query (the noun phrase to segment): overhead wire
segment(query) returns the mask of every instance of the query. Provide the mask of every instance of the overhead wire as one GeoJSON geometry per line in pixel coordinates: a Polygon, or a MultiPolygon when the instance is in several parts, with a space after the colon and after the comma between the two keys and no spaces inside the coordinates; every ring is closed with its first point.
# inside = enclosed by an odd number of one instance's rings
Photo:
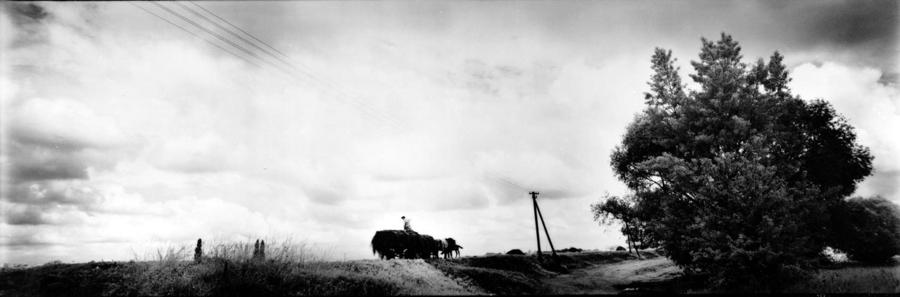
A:
{"type": "MultiPolygon", "coordinates": [[[[192,9],[188,6],[177,1],[173,2],[196,16],[201,18],[207,22],[228,33],[246,43],[273,57],[279,61],[290,66],[288,62],[284,60],[280,57],[272,54],[266,49],[261,47],[255,43],[245,38],[241,35],[229,29],[217,22],[212,20],[203,14],[197,11],[192,9]]],[[[202,8],[203,7],[193,3],[191,3],[221,20],[225,20],[216,15],[202,8]]],[[[230,26],[237,28],[236,26],[232,25],[230,26]]],[[[230,25],[226,20],[225,22],[230,25]]],[[[245,33],[245,34],[249,35],[249,33],[245,33]]],[[[240,30],[244,32],[246,31],[240,30]]]]}
{"type": "MultiPolygon", "coordinates": [[[[256,37],[252,34],[231,23],[224,18],[205,8],[191,1],[187,1],[219,20],[238,30],[242,33],[259,42],[281,55],[285,58],[290,59],[290,57],[279,51],[274,47],[256,37]]],[[[293,64],[278,57],[270,51],[265,51],[258,46],[254,45],[258,49],[299,71],[310,78],[319,83],[341,92],[341,88],[323,79],[318,78],[308,70],[304,69],[299,69],[293,64]]],[[[495,173],[488,173],[492,178],[521,189],[527,190],[527,188],[506,178],[500,177],[495,173]]],[[[387,116],[373,111],[362,103],[356,102],[366,108],[371,112],[381,116],[383,120],[389,121],[395,126],[399,126],[399,123],[387,116]]],[[[239,37],[235,32],[228,29],[219,24],[214,24],[219,28],[228,32],[233,35],[238,37],[246,43],[251,43],[244,38],[239,37]]],[[[208,18],[204,17],[195,11],[191,10],[191,12],[210,22],[213,22],[208,18]]],[[[359,99],[342,93],[341,95],[357,99],[359,99]]],[[[296,63],[299,67],[304,68],[302,63],[296,63]]],[[[186,8],[186,5],[178,4],[186,8]]]]}
{"type": "MultiPolygon", "coordinates": [[[[354,96],[348,95],[338,86],[322,78],[318,77],[310,71],[299,68],[285,59],[278,57],[275,53],[290,60],[290,57],[269,44],[198,4],[188,1],[205,12],[272,50],[268,51],[244,38],[240,35],[185,5],[175,2],[182,8],[212,24],[221,30],[225,31],[244,42],[258,49],[263,53],[273,58],[287,68],[297,70],[315,82],[328,88],[337,93],[339,97],[347,97],[353,99],[350,103],[355,104],[380,120],[400,129],[400,123],[387,115],[378,112],[354,96]]],[[[173,10],[160,4],[151,2],[155,5],[184,21],[196,27],[239,50],[283,72],[293,78],[299,79],[293,71],[287,70],[243,47],[231,40],[217,33],[173,10]]],[[[140,9],[198,38],[203,40],[228,53],[258,67],[265,68],[260,64],[241,56],[205,38],[201,38],[198,34],[175,23],[134,3],[130,3],[140,9]]],[[[525,190],[529,189],[508,179],[489,172],[489,177],[507,184],[525,190]]]]}
{"type": "Polygon", "coordinates": [[[226,43],[239,50],[259,60],[269,64],[283,72],[290,75],[290,73],[277,65],[268,60],[258,56],[257,54],[237,44],[231,40],[199,24],[179,13],[159,3],[150,1],[152,2],[149,2],[157,6],[187,23],[192,25],[215,37],[221,41],[226,43]]]}
{"type": "Polygon", "coordinates": [[[202,40],[220,49],[229,54],[247,62],[258,67],[262,68],[262,66],[253,61],[239,55],[207,39],[202,37],[196,33],[185,28],[173,22],[168,19],[157,14],[145,8],[140,6],[133,2],[127,2],[130,4],[146,12],[151,15],[156,17],[176,27],[181,30],[190,34],[197,38],[202,40]]]}
{"type": "MultiPolygon", "coordinates": [[[[216,38],[217,39],[277,69],[286,75],[294,79],[301,79],[291,70],[299,70],[297,67],[267,51],[262,51],[275,59],[287,68],[280,67],[271,61],[266,59],[239,45],[233,41],[215,32],[179,13],[163,5],[154,2],[152,3],[170,14],[216,38]]],[[[380,121],[388,124],[396,128],[400,128],[399,123],[395,120],[382,113],[378,112],[358,98],[348,95],[338,87],[328,82],[318,78],[313,74],[301,71],[301,73],[323,86],[326,91],[332,91],[336,93],[338,98],[342,100],[356,105],[371,116],[375,117],[380,121]]],[[[142,7],[135,5],[142,10],[160,18],[173,25],[219,48],[256,66],[263,68],[261,65],[246,58],[240,56],[205,38],[200,37],[195,33],[185,28],[142,7]]],[[[268,47],[271,47],[274,51],[288,57],[267,43],[263,42],[258,38],[238,27],[230,24],[252,38],[261,42],[268,47]]],[[[209,19],[204,17],[205,20],[237,37],[236,33],[209,19]]],[[[190,9],[186,6],[178,4],[195,15],[199,15],[199,13],[190,9]]],[[[260,48],[242,37],[241,40],[258,48],[260,48]]],[[[194,3],[191,3],[206,11],[210,11],[194,3]]],[[[219,16],[215,15],[215,17],[229,23],[219,16]]]]}
{"type": "MultiPolygon", "coordinates": [[[[195,3],[190,2],[195,6],[206,12],[217,19],[218,19],[264,45],[285,58],[282,58],[270,51],[266,50],[244,38],[237,33],[212,20],[187,6],[176,2],[180,6],[193,14],[198,16],[222,30],[238,38],[245,43],[249,44],[262,51],[262,53],[271,57],[286,67],[297,71],[320,85],[326,89],[336,92],[338,99],[347,100],[356,105],[371,115],[376,117],[381,121],[387,123],[396,128],[402,128],[399,122],[386,114],[380,113],[356,96],[347,94],[342,88],[327,80],[317,77],[312,70],[306,69],[302,63],[292,63],[284,59],[289,59],[291,58],[269,44],[263,41],[252,34],[244,30],[211,11],[195,3]]],[[[293,76],[297,74],[292,72],[293,76]]]]}
{"type": "Polygon", "coordinates": [[[484,174],[488,175],[487,176],[494,179],[515,187],[525,190],[529,189],[528,188],[505,177],[500,176],[496,171],[490,170],[484,174]]]}
{"type": "Polygon", "coordinates": [[[235,25],[211,11],[196,3],[192,1],[186,1],[206,12],[216,18],[222,21],[232,27],[236,29],[255,40],[260,43],[266,46],[284,57],[289,58],[288,56],[267,43],[257,38],[253,35],[246,31],[235,25]]]}

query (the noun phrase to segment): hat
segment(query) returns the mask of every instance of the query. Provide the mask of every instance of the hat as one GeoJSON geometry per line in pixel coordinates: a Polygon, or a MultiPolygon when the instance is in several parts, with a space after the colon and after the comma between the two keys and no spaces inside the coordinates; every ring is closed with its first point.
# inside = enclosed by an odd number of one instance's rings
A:
{"type": "Polygon", "coordinates": [[[405,216],[401,216],[401,219],[405,219],[405,216]]]}

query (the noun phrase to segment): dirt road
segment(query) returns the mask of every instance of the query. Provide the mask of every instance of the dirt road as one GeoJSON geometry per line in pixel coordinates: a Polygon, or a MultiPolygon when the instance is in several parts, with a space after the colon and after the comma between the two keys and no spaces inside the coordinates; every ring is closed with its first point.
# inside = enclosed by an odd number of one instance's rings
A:
{"type": "Polygon", "coordinates": [[[594,265],[586,268],[574,270],[570,273],[541,280],[552,292],[559,294],[613,294],[622,292],[615,287],[637,282],[647,282],[669,280],[680,273],[680,269],[664,256],[651,259],[645,260],[628,260],[615,263],[594,265]]]}

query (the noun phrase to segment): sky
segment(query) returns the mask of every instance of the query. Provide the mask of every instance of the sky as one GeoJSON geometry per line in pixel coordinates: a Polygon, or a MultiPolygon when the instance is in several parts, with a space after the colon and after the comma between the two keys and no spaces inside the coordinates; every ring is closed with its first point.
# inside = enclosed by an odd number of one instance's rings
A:
{"type": "Polygon", "coordinates": [[[165,248],[191,247],[197,237],[213,243],[261,239],[296,242],[327,259],[372,259],[369,241],[376,230],[402,228],[401,215],[411,218],[413,229],[439,238],[454,237],[463,247],[463,255],[535,249],[534,222],[528,191],[538,191],[540,206],[555,248],[608,249],[625,243],[616,226],[603,227],[593,221],[589,205],[628,191],[613,175],[608,158],[631,120],[642,110],[654,47],[672,49],[686,82],[703,37],[715,40],[724,31],[741,43],[747,64],[781,51],[792,75],[791,90],[806,100],[827,99],[856,129],[858,142],[872,149],[875,172],[858,186],[856,196],[880,195],[900,203],[900,94],[898,90],[898,3],[893,1],[329,1],[114,3],[3,2],[0,10],[0,167],[0,263],[39,264],[54,260],[66,262],[144,259],[165,248]],[[243,41],[200,18],[225,20],[266,43],[237,49],[208,32],[237,44],[243,41]]]}

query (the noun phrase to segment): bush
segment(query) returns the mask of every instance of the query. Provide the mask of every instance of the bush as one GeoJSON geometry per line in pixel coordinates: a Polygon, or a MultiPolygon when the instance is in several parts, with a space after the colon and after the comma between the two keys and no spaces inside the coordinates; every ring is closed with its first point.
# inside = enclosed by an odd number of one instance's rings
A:
{"type": "Polygon", "coordinates": [[[832,246],[847,253],[849,258],[856,261],[873,264],[888,263],[894,255],[900,254],[900,208],[895,204],[879,196],[869,198],[863,198],[859,197],[848,200],[843,208],[837,210],[834,229],[835,236],[832,246]]]}
{"type": "Polygon", "coordinates": [[[510,255],[525,255],[525,253],[519,249],[512,249],[505,254],[510,255]]]}

